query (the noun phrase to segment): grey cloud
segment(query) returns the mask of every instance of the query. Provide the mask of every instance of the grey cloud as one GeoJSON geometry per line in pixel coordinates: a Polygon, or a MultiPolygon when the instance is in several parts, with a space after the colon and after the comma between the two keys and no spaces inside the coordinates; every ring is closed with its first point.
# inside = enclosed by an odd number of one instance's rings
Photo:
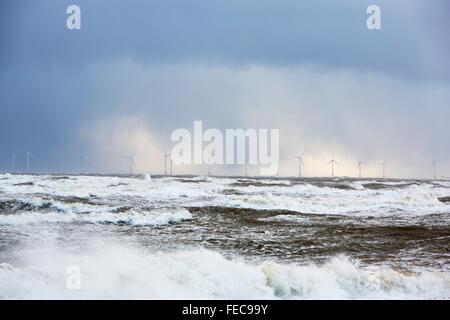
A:
{"type": "Polygon", "coordinates": [[[41,1],[21,1],[3,5],[1,19],[3,25],[1,63],[4,68],[18,63],[47,68],[59,63],[66,68],[112,59],[130,58],[148,63],[179,62],[225,63],[230,65],[261,64],[286,65],[304,63],[314,63],[328,67],[387,72],[413,79],[427,79],[435,81],[448,81],[450,72],[448,58],[450,51],[449,43],[444,30],[449,30],[449,23],[443,13],[449,6],[446,1],[434,1],[432,5],[423,1],[376,1],[382,8],[382,31],[369,31],[365,26],[366,15],[365,10],[373,1],[348,0],[344,1],[295,1],[291,0],[271,1],[252,0],[202,1],[198,0],[146,1],[75,1],[82,9],[82,30],[70,31],[65,28],[65,8],[74,1],[45,0],[41,1]]]}

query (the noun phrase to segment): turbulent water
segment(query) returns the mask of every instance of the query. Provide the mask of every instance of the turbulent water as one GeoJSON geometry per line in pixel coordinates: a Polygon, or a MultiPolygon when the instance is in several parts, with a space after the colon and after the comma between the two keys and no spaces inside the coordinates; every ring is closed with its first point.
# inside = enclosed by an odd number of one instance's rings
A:
{"type": "Polygon", "coordinates": [[[187,177],[46,175],[18,175],[2,174],[0,178],[0,299],[108,299],[113,298],[142,299],[450,299],[450,269],[449,260],[450,224],[450,181],[331,179],[286,179],[187,177]],[[81,273],[80,290],[69,290],[67,266],[78,266],[81,273]]]}

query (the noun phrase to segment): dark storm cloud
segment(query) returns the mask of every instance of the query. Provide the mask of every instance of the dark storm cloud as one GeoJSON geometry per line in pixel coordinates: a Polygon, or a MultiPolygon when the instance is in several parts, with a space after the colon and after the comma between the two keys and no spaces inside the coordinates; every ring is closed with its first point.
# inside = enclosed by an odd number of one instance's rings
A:
{"type": "Polygon", "coordinates": [[[197,0],[141,1],[116,1],[112,0],[76,1],[12,1],[2,5],[2,68],[21,63],[48,68],[58,63],[69,67],[101,60],[126,57],[152,63],[182,61],[220,62],[234,64],[256,63],[285,65],[309,62],[341,68],[354,68],[364,70],[376,70],[411,77],[448,81],[450,72],[448,59],[449,43],[445,30],[449,30],[450,24],[444,14],[450,6],[447,1],[380,1],[305,1],[291,0],[271,1],[251,0],[201,1],[197,0]],[[82,31],[70,31],[65,28],[65,8],[72,3],[80,5],[82,12],[82,31]],[[367,5],[378,3],[382,9],[382,31],[369,31],[365,26],[367,5]]]}

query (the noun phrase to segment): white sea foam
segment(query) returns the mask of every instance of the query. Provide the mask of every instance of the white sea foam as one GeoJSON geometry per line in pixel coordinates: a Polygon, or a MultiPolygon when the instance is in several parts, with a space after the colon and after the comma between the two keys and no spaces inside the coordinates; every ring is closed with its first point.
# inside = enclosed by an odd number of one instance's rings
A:
{"type": "MultiPolygon", "coordinates": [[[[352,186],[352,190],[341,189],[330,186],[320,186],[307,183],[290,185],[287,181],[280,181],[287,186],[272,185],[274,180],[257,180],[262,186],[229,186],[237,180],[230,178],[191,178],[187,179],[167,177],[168,178],[146,180],[137,178],[78,176],[67,179],[55,179],[51,176],[14,175],[0,181],[0,192],[5,199],[22,199],[26,201],[41,201],[34,196],[38,194],[47,194],[56,196],[89,197],[93,195],[108,200],[129,197],[140,198],[163,207],[177,205],[181,207],[192,206],[221,206],[242,208],[291,210],[303,213],[365,215],[421,215],[450,212],[449,203],[439,202],[438,197],[450,196],[450,190],[447,182],[431,183],[423,182],[398,188],[367,189],[362,186],[375,181],[348,181],[340,183],[352,186]],[[228,189],[236,190],[236,194],[221,192],[228,189]],[[31,181],[33,184],[23,184],[31,181]]],[[[105,210],[105,208],[78,203],[64,204],[56,200],[54,205],[66,211],[79,212],[93,212],[105,210]]],[[[404,185],[406,181],[386,181],[386,185],[404,185]]]]}
{"type": "Polygon", "coordinates": [[[260,218],[257,220],[262,221],[268,222],[275,221],[288,221],[302,223],[302,222],[306,222],[309,220],[306,218],[301,216],[289,214],[290,215],[278,215],[270,217],[264,218],[260,218]]]}
{"type": "Polygon", "coordinates": [[[391,215],[409,214],[420,215],[450,212],[449,205],[438,200],[438,198],[448,195],[450,191],[445,188],[433,187],[429,185],[413,185],[405,188],[397,189],[371,190],[344,190],[328,187],[322,187],[307,184],[288,187],[238,187],[234,188],[240,193],[216,198],[214,205],[258,209],[275,209],[290,210],[305,213],[331,214],[391,215]]]}
{"type": "Polygon", "coordinates": [[[143,249],[109,243],[85,250],[84,254],[77,254],[59,250],[26,250],[21,253],[24,257],[22,262],[23,266],[19,267],[4,263],[0,265],[0,299],[7,299],[143,299],[325,299],[398,299],[418,299],[450,298],[450,275],[442,272],[426,272],[410,274],[402,273],[386,268],[368,270],[346,257],[336,257],[322,265],[311,264],[302,266],[283,264],[266,261],[255,263],[244,262],[238,258],[227,259],[217,252],[202,249],[173,252],[145,252],[143,249]],[[81,272],[81,290],[68,290],[66,284],[68,277],[66,270],[69,265],[78,265],[81,272]]]}
{"type": "Polygon", "coordinates": [[[145,213],[132,211],[122,213],[102,212],[96,212],[83,214],[70,212],[48,212],[44,213],[40,212],[25,212],[17,214],[4,215],[0,215],[0,225],[19,225],[43,223],[68,223],[77,222],[100,223],[124,223],[132,225],[163,225],[172,222],[178,222],[193,218],[190,212],[184,209],[177,209],[179,210],[146,212],[145,213]]]}
{"type": "MultiPolygon", "coordinates": [[[[191,212],[181,208],[192,206],[219,206],[260,209],[282,209],[315,214],[380,215],[420,215],[450,212],[449,204],[439,202],[438,197],[450,196],[449,182],[425,183],[395,188],[395,184],[406,182],[385,182],[394,188],[368,189],[362,185],[373,181],[345,181],[350,190],[307,184],[291,184],[288,180],[280,182],[286,186],[270,185],[281,181],[259,180],[257,186],[239,186],[234,178],[173,178],[143,179],[139,178],[79,176],[57,179],[53,176],[11,175],[0,175],[0,199],[6,208],[0,215],[0,225],[6,225],[4,230],[28,230],[27,236],[50,238],[38,241],[40,249],[29,248],[7,253],[19,258],[0,262],[0,298],[11,299],[145,298],[196,299],[306,299],[315,298],[338,299],[441,298],[450,299],[450,275],[446,272],[419,271],[409,274],[396,271],[386,267],[368,269],[345,257],[334,257],[322,265],[299,265],[275,263],[262,259],[251,263],[236,257],[230,260],[217,252],[200,249],[171,252],[150,252],[141,247],[114,243],[103,234],[104,239],[97,239],[90,234],[87,242],[93,246],[72,252],[52,247],[60,236],[60,232],[53,232],[52,223],[86,222],[91,223],[124,223],[134,225],[160,225],[192,219],[191,212]],[[82,290],[68,290],[66,268],[70,265],[81,266],[82,290]],[[9,208],[8,203],[18,203],[17,208],[9,208]],[[130,206],[124,210],[115,210],[123,206],[130,206]],[[47,223],[37,228],[34,224],[47,223]]],[[[289,221],[300,223],[309,221],[304,215],[284,214],[259,219],[265,221],[289,221]]],[[[73,236],[77,239],[76,229],[73,236]]]]}
{"type": "Polygon", "coordinates": [[[152,179],[150,174],[144,174],[139,177],[143,180],[150,181],[152,179]]]}

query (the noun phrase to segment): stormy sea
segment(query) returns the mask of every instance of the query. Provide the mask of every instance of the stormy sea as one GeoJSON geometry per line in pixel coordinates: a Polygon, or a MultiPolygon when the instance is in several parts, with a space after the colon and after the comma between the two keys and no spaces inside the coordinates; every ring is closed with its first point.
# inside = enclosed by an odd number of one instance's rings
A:
{"type": "Polygon", "coordinates": [[[50,175],[0,174],[0,299],[450,299],[450,181],[334,178],[273,178],[180,176],[172,177],[141,175],[50,175]],[[68,281],[70,266],[79,267],[79,288],[69,288],[68,281]]]}

